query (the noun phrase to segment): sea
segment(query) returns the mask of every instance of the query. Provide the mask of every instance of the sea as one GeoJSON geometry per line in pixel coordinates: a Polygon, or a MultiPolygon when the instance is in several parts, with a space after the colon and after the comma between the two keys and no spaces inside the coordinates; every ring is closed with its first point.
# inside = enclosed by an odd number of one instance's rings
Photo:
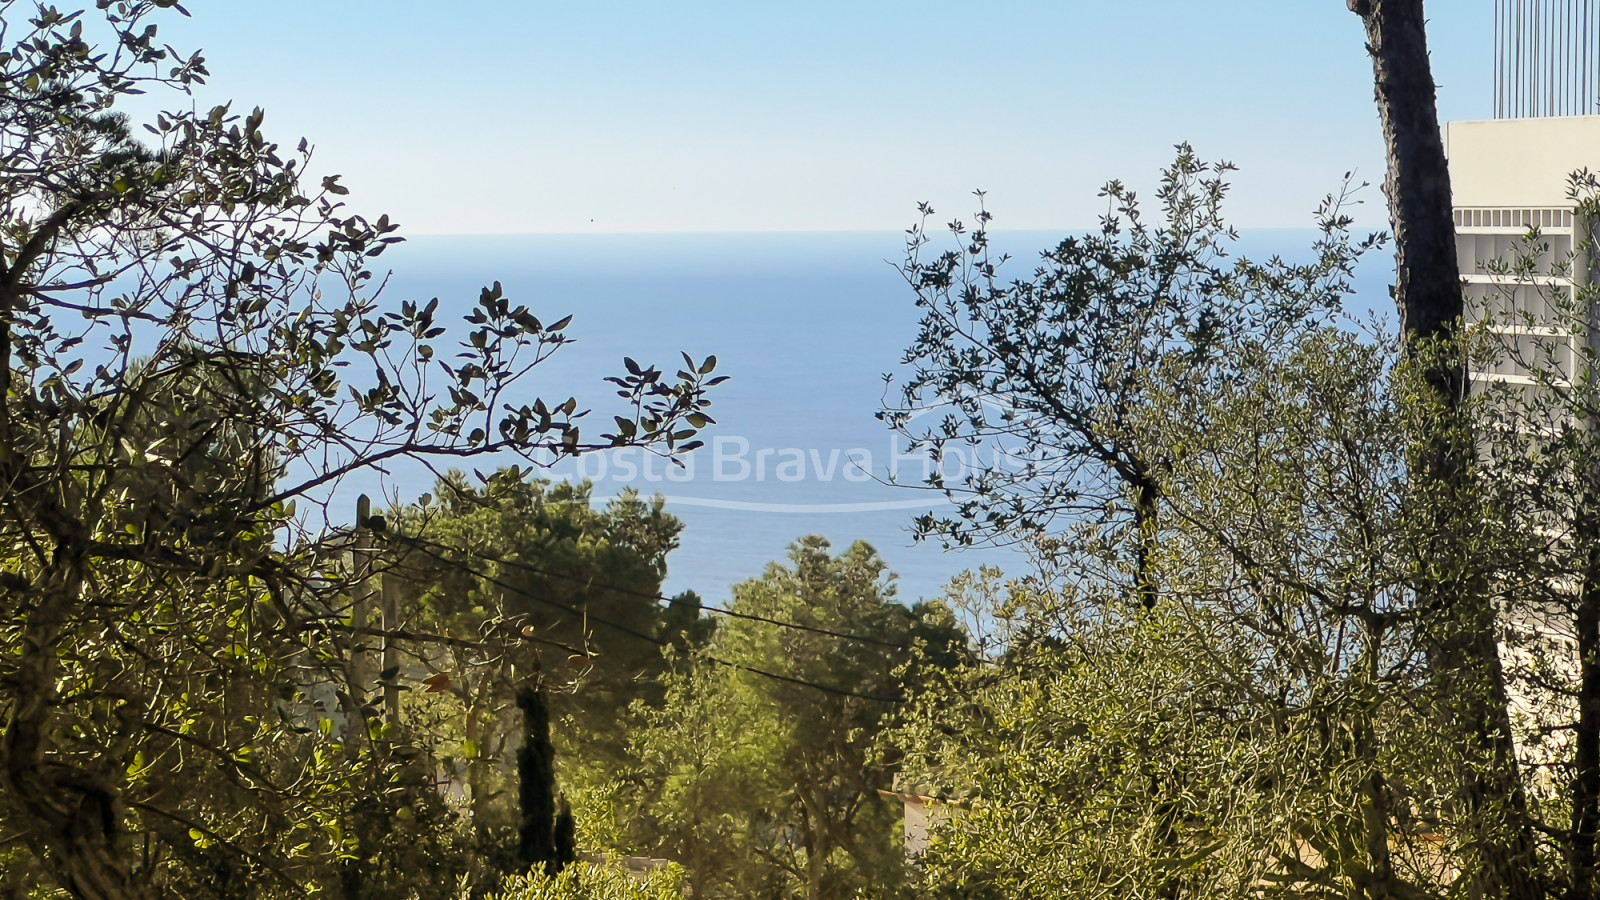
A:
{"type": "MultiPolygon", "coordinates": [[[[522,403],[538,397],[557,404],[571,395],[593,411],[586,433],[603,432],[618,399],[603,378],[622,372],[625,357],[675,373],[685,352],[697,361],[716,355],[716,372],[730,379],[714,391],[706,447],[691,453],[681,469],[634,449],[564,461],[545,473],[550,478],[589,478],[601,500],[632,488],[647,496],[660,495],[685,526],[679,549],[670,554],[666,593],[694,590],[708,603],[726,604],[735,585],[760,574],[802,536],[822,535],[840,551],[857,541],[868,541],[886,561],[901,601],[939,597],[954,575],[992,565],[1011,575],[1027,574],[1031,561],[1011,548],[948,549],[913,539],[913,517],[950,510],[941,495],[917,489],[933,464],[874,416],[894,399],[904,375],[902,359],[920,321],[914,294],[896,267],[905,256],[905,233],[694,234],[478,236],[418,236],[396,246],[380,259],[392,272],[384,295],[389,303],[439,298],[442,323],[471,310],[481,288],[498,280],[509,298],[548,322],[573,315],[567,334],[573,339],[529,375],[522,403]]],[[[1355,319],[1391,315],[1392,256],[1380,250],[1362,264],[1348,309],[1355,319]]],[[[417,467],[400,467],[341,485],[341,495],[359,490],[409,503],[432,489],[432,475],[417,467]]],[[[1014,277],[1028,276],[1043,251],[1071,232],[1004,232],[993,236],[1014,277]]],[[[1237,249],[1249,255],[1306,259],[1315,236],[1312,231],[1246,231],[1237,249]]]]}

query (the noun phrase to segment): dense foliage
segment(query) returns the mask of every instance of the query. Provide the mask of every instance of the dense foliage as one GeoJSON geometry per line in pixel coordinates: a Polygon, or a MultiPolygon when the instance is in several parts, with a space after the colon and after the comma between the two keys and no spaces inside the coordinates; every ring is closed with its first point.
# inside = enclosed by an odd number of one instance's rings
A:
{"type": "Polygon", "coordinates": [[[8,868],[86,898],[295,895],[313,883],[355,897],[381,890],[427,889],[449,873],[447,818],[425,768],[395,730],[385,731],[347,690],[349,566],[314,510],[346,476],[409,460],[458,460],[491,453],[554,456],[634,442],[672,452],[687,447],[706,401],[700,366],[673,379],[636,364],[615,379],[623,398],[615,434],[584,437],[577,400],[538,401],[523,387],[527,374],[564,343],[567,319],[545,323],[494,286],[485,289],[455,342],[437,319],[438,301],[386,303],[373,264],[397,238],[395,224],[346,212],[336,176],[308,184],[309,148],[284,149],[264,136],[262,113],[187,109],[186,90],[208,74],[202,60],[161,45],[156,23],[172,0],[133,0],[74,10],[9,1],[0,11],[0,507],[0,711],[0,829],[8,868]],[[135,95],[170,100],[175,108],[138,122],[122,112],[135,95]]]}
{"type": "MultiPolygon", "coordinates": [[[[1159,187],[1154,217],[1118,182],[1099,230],[1050,247],[1024,278],[990,255],[987,210],[941,254],[918,225],[902,270],[923,314],[898,400],[882,418],[937,458],[962,453],[962,475],[921,484],[949,505],[914,525],[950,545],[1021,543],[1038,565],[1016,581],[990,569],[961,576],[941,599],[904,601],[875,550],[807,536],[718,608],[661,592],[683,525],[660,500],[627,495],[597,507],[590,485],[540,479],[537,462],[628,445],[671,457],[697,448],[717,360],[685,357],[675,375],[625,359],[605,434],[586,434],[579,401],[535,399],[525,382],[566,341],[570,317],[547,323],[490,285],[453,336],[436,300],[388,303],[376,265],[398,229],[345,210],[338,177],[310,178],[311,151],[270,142],[261,112],[183,110],[207,67],[155,38],[174,0],[102,0],[87,10],[0,1],[0,897],[87,900],[381,898],[1120,898],[1593,899],[1600,890],[1600,409],[1593,287],[1564,286],[1594,244],[1561,257],[1535,229],[1509,258],[1487,261],[1473,307],[1419,340],[1344,317],[1354,266],[1383,239],[1352,237],[1343,194],[1325,203],[1307,262],[1241,259],[1223,213],[1228,171],[1182,147],[1159,187]],[[408,464],[443,473],[431,494],[412,504],[341,515],[346,480],[408,464]],[[927,852],[907,860],[896,787],[935,796],[927,852]],[[135,96],[165,98],[175,110],[131,118],[135,96]],[[483,456],[487,477],[452,468],[483,456]]],[[[1584,219],[1600,215],[1600,179],[1580,173],[1571,194],[1584,219]]]]}
{"type": "Polygon", "coordinates": [[[598,863],[579,863],[553,878],[536,873],[509,879],[494,900],[675,900],[682,896],[682,873],[675,868],[663,868],[638,876],[629,871],[625,865],[598,863]]]}
{"type": "MultiPolygon", "coordinates": [[[[1595,474],[1592,289],[1559,286],[1575,261],[1557,256],[1535,230],[1513,259],[1485,262],[1495,280],[1457,339],[1413,346],[1342,320],[1338,305],[1360,250],[1331,203],[1316,266],[1219,264],[1232,238],[1216,211],[1225,186],[1184,149],[1164,182],[1160,222],[1148,226],[1125,191],[1098,238],[1061,245],[1030,280],[1001,282],[981,230],[930,263],[919,258],[925,237],[915,232],[906,271],[927,313],[903,407],[888,414],[898,428],[934,402],[959,410],[919,438],[934,449],[1008,441],[1008,467],[979,470],[960,484],[932,484],[961,503],[954,518],[922,520],[925,530],[955,539],[1027,540],[1047,563],[1042,580],[990,597],[988,621],[1000,624],[989,667],[964,670],[921,696],[893,740],[909,749],[908,771],[956,802],[924,864],[924,889],[945,896],[1274,896],[1439,897],[1592,895],[1599,737],[1590,709],[1598,697],[1592,480],[1595,474]],[[1429,377],[1452,357],[1512,379],[1481,379],[1473,393],[1444,403],[1429,377]],[[1415,476],[1438,465],[1436,447],[1465,442],[1477,450],[1447,479],[1415,476]],[[1488,659],[1462,650],[1488,639],[1488,659]],[[1043,379],[1033,360],[1055,360],[1043,379]]],[[[1593,182],[1578,179],[1573,202],[1583,204],[1593,182]]]]}
{"type": "Polygon", "coordinates": [[[876,794],[893,781],[892,765],[874,745],[896,703],[922,683],[925,670],[948,662],[965,641],[942,604],[897,604],[884,564],[870,547],[859,542],[835,556],[824,539],[811,537],[792,546],[789,565],[772,564],[763,576],[737,586],[731,611],[741,617],[723,623],[702,654],[684,659],[668,682],[667,702],[658,710],[643,708],[632,742],[645,787],[634,826],[643,846],[685,864],[694,895],[705,897],[798,896],[819,900],[893,888],[901,881],[901,850],[890,840],[901,809],[876,794]]]}
{"type": "Polygon", "coordinates": [[[516,470],[502,470],[479,486],[451,472],[422,503],[393,511],[383,561],[383,580],[395,582],[398,625],[409,633],[460,636],[459,640],[420,644],[399,657],[396,678],[419,689],[404,695],[404,718],[412,740],[427,748],[460,796],[480,854],[514,869],[518,824],[524,812],[519,792],[518,754],[523,750],[525,691],[532,686],[545,696],[554,751],[568,773],[562,780],[581,790],[587,774],[614,772],[628,764],[626,720],[632,703],[658,707],[665,692],[658,682],[668,669],[662,649],[700,643],[714,628],[691,593],[664,604],[659,592],[682,526],[657,499],[648,503],[628,495],[595,509],[590,485],[531,480],[516,470]]]}

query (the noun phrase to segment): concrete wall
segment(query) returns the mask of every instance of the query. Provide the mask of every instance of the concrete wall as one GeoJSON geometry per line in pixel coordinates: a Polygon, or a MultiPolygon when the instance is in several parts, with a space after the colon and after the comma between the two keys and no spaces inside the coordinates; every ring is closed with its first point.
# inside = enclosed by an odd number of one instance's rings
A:
{"type": "Polygon", "coordinates": [[[1446,127],[1446,147],[1451,173],[1454,207],[1570,207],[1574,204],[1567,198],[1568,175],[1583,168],[1600,173],[1600,116],[1514,119],[1449,123],[1446,127]]]}
{"type": "Polygon", "coordinates": [[[904,807],[904,848],[907,861],[912,861],[925,852],[928,846],[930,824],[929,819],[929,805],[918,802],[907,802],[904,807]]]}
{"type": "Polygon", "coordinates": [[[903,839],[907,864],[913,864],[928,848],[932,829],[940,822],[959,816],[964,812],[963,807],[942,802],[922,792],[929,790],[926,786],[918,785],[915,793],[881,790],[877,792],[882,798],[903,803],[904,815],[903,839]]]}

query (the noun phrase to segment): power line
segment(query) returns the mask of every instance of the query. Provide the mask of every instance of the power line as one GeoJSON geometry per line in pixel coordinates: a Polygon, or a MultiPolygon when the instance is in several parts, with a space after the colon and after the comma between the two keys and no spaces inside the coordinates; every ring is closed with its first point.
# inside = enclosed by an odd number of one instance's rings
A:
{"type": "MultiPolygon", "coordinates": [[[[611,628],[621,633],[661,647],[670,646],[670,642],[549,598],[541,597],[475,569],[466,560],[454,560],[438,554],[423,545],[422,552],[441,562],[458,567],[463,571],[521,597],[564,611],[571,615],[611,628]]],[[[899,704],[905,702],[905,697],[887,697],[867,694],[784,675],[725,660],[706,654],[701,657],[714,664],[774,680],[814,689],[826,693],[891,704],[899,704]]],[[[450,549],[456,549],[434,542],[411,538],[401,540],[450,549]]]]}
{"type": "Polygon", "coordinates": [[[808,632],[840,639],[902,651],[909,649],[906,645],[866,636],[835,631],[820,627],[722,608],[596,581],[591,578],[552,571],[520,561],[504,559],[487,553],[475,552],[434,541],[413,537],[404,537],[399,540],[424,544],[466,556],[470,555],[502,565],[550,578],[565,580],[622,594],[672,604],[680,604],[706,612],[731,618],[764,623],[788,629],[808,632]]]}

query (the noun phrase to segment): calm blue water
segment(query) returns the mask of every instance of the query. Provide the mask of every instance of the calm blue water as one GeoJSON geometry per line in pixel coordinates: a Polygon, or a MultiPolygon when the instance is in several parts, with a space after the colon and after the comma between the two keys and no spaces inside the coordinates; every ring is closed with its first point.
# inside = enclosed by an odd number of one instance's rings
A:
{"type": "MultiPolygon", "coordinates": [[[[876,482],[894,468],[904,481],[920,481],[924,466],[873,417],[887,391],[882,375],[894,372],[918,320],[911,293],[891,264],[903,255],[903,234],[829,234],[417,237],[382,258],[394,269],[388,300],[441,298],[441,313],[469,310],[481,286],[498,279],[514,302],[525,303],[546,322],[573,313],[572,344],[534,372],[529,393],[557,402],[571,395],[597,411],[587,430],[609,421],[607,375],[618,373],[623,355],[676,372],[681,349],[698,359],[713,353],[730,382],[716,391],[709,448],[693,454],[693,471],[669,474],[658,460],[647,469],[640,454],[587,460],[585,471],[605,497],[628,485],[668,496],[668,508],[687,523],[681,547],[671,558],[668,591],[695,589],[712,602],[725,602],[731,585],[754,576],[803,534],[822,534],[840,548],[858,539],[871,542],[898,575],[902,599],[937,595],[953,574],[987,563],[1021,574],[1027,561],[1012,550],[947,551],[910,540],[909,524],[914,514],[938,506],[938,498],[876,482]]],[[[412,501],[433,485],[426,472],[395,470],[384,482],[344,486],[412,501]]],[[[1061,233],[1008,233],[996,242],[1017,256],[1016,275],[1031,271],[1037,250],[1060,240],[1061,233]]],[[[1310,232],[1260,232],[1245,236],[1246,251],[1303,256],[1310,232]]],[[[1365,266],[1357,308],[1387,309],[1388,257],[1365,266]]],[[[556,473],[573,476],[570,461],[556,473]]]]}

